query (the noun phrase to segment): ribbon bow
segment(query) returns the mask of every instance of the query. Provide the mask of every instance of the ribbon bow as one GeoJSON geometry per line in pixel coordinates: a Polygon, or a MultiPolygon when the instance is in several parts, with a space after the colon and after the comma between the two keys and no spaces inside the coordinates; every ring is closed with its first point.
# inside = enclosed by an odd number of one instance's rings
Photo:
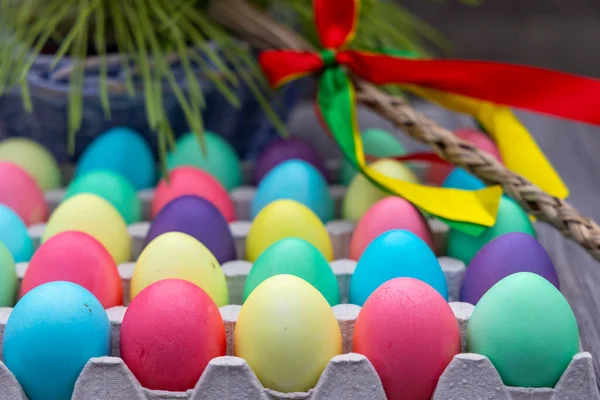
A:
{"type": "MultiPolygon", "coordinates": [[[[600,124],[600,81],[544,69],[491,62],[413,59],[395,55],[346,49],[356,34],[360,0],[313,0],[316,27],[323,49],[318,53],[287,50],[264,51],[260,56],[260,63],[271,86],[276,87],[309,74],[320,73],[316,105],[323,124],[331,133],[347,159],[371,181],[382,189],[404,198],[428,213],[448,222],[452,227],[474,235],[479,234],[485,227],[493,225],[502,191],[501,187],[495,186],[475,191],[436,188],[406,182],[388,177],[370,168],[366,163],[356,115],[355,89],[348,72],[376,85],[395,84],[452,109],[476,116],[485,128],[498,140],[507,128],[513,129],[520,127],[524,130],[516,133],[529,137],[524,127],[517,123],[508,106],[593,124],[600,124]]],[[[523,143],[528,151],[538,152],[536,160],[547,163],[545,172],[553,171],[533,141],[517,143],[503,142],[505,148],[523,143]]],[[[566,188],[556,185],[556,181],[562,184],[557,174],[550,176],[549,186],[558,187],[557,196],[566,195],[566,188]]],[[[525,176],[536,177],[536,171],[525,169],[525,176]]]]}

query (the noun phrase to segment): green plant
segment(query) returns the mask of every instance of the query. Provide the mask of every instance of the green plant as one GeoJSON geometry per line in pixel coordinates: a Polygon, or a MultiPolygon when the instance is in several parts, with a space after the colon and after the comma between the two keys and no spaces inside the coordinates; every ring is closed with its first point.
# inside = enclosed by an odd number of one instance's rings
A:
{"type": "MultiPolygon", "coordinates": [[[[98,69],[100,76],[99,92],[106,118],[110,118],[109,87],[107,72],[109,63],[120,62],[124,71],[126,92],[132,97],[140,90],[144,95],[148,123],[157,134],[160,151],[163,157],[175,139],[163,106],[163,94],[166,86],[173,92],[182,108],[190,128],[202,139],[203,128],[201,114],[204,102],[199,76],[212,82],[232,105],[240,106],[233,89],[242,82],[248,85],[280,133],[285,129],[268,103],[269,90],[249,47],[237,41],[224,29],[207,17],[207,9],[211,0],[0,0],[0,95],[11,86],[20,87],[26,108],[31,109],[31,103],[27,75],[37,56],[49,42],[57,43],[52,65],[56,66],[63,57],[70,56],[73,62],[71,69],[62,72],[70,78],[69,109],[69,149],[73,152],[76,133],[81,126],[83,106],[82,95],[85,68],[91,65],[98,69]],[[173,62],[179,62],[186,73],[183,87],[176,79],[170,67],[173,62]]],[[[387,0],[363,0],[360,29],[354,42],[358,47],[373,48],[387,47],[427,54],[422,39],[429,40],[443,48],[448,48],[447,43],[437,32],[404,9],[387,0]]],[[[316,41],[314,28],[312,24],[312,0],[249,0],[257,6],[272,11],[283,21],[299,28],[308,40],[316,41]]]]}

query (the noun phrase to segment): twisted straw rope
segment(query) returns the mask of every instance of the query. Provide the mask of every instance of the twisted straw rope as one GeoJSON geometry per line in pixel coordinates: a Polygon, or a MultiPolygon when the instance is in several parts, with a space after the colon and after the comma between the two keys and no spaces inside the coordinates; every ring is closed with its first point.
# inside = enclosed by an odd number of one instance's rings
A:
{"type": "MultiPolygon", "coordinates": [[[[471,144],[460,139],[451,132],[439,126],[434,122],[408,105],[404,99],[382,92],[372,85],[354,76],[357,100],[391,122],[417,140],[430,146],[444,160],[467,170],[489,184],[500,184],[508,195],[517,201],[528,213],[553,226],[565,236],[577,242],[595,258],[600,261],[600,226],[593,220],[584,216],[566,201],[551,196],[521,176],[507,169],[494,158],[471,144]]],[[[230,29],[249,43],[259,48],[270,49],[314,50],[305,40],[253,7],[244,0],[217,0],[212,2],[210,14],[215,21],[230,29]]]]}

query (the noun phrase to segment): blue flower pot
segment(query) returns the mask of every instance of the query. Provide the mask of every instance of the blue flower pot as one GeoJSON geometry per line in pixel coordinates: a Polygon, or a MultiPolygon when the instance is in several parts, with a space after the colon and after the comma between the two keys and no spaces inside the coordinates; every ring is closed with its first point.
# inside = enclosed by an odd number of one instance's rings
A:
{"type": "MultiPolygon", "coordinates": [[[[150,130],[147,122],[143,91],[139,89],[133,98],[123,91],[124,75],[120,62],[109,62],[109,73],[111,118],[107,120],[101,106],[99,94],[99,76],[97,67],[86,68],[83,92],[84,105],[82,126],[77,135],[75,155],[67,154],[68,108],[69,80],[58,72],[70,67],[71,61],[65,58],[53,71],[50,67],[52,56],[40,55],[28,75],[33,111],[28,113],[24,108],[20,90],[14,90],[0,97],[0,139],[17,136],[31,138],[46,146],[57,158],[59,162],[76,161],[84,148],[97,136],[112,127],[125,126],[135,130],[145,136],[156,153],[156,134],[150,130]]],[[[210,81],[200,81],[206,101],[206,107],[203,113],[205,127],[225,137],[243,158],[254,158],[278,134],[247,86],[241,83],[236,91],[241,103],[241,108],[234,108],[218,91],[210,81]]],[[[282,120],[286,121],[292,107],[301,96],[301,83],[294,83],[274,94],[271,104],[282,120]]],[[[177,136],[189,131],[183,112],[169,88],[165,86],[164,97],[165,110],[177,136]]],[[[183,71],[180,65],[175,64],[172,68],[176,77],[183,83],[183,71]]]]}

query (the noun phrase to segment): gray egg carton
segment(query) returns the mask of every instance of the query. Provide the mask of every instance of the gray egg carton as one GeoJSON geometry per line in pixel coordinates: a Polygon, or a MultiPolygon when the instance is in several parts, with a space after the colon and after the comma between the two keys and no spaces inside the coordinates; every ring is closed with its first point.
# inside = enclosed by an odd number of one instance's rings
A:
{"type": "MultiPolygon", "coordinates": [[[[73,400],[167,400],[174,399],[213,400],[385,400],[386,396],[377,373],[366,357],[351,352],[354,324],[361,307],[344,303],[333,307],[343,338],[343,354],[332,358],[315,387],[306,393],[279,393],[263,387],[245,360],[233,356],[233,334],[242,299],[243,288],[252,264],[245,260],[245,245],[249,227],[250,205],[256,189],[248,185],[234,189],[230,194],[235,204],[238,220],[229,225],[234,237],[239,260],[223,263],[222,268],[227,280],[231,305],[220,308],[227,334],[227,356],[212,359],[194,389],[183,392],[169,392],[144,389],[119,357],[120,326],[126,310],[124,306],[115,307],[107,310],[112,329],[112,356],[90,359],[76,383],[73,400]]],[[[433,400],[564,400],[600,400],[590,353],[582,352],[575,356],[555,388],[517,388],[505,386],[495,368],[485,356],[466,353],[456,355],[439,380],[433,400]]],[[[466,351],[466,328],[474,306],[457,302],[465,267],[461,261],[443,256],[449,227],[436,220],[429,220],[436,250],[448,284],[449,301],[460,327],[462,352],[466,351]]],[[[342,303],[347,302],[350,279],[357,262],[348,259],[350,240],[355,226],[351,221],[335,220],[325,224],[332,240],[336,260],[330,264],[337,278],[342,303]]],[[[18,382],[2,362],[2,350],[0,345],[0,400],[21,400],[26,398],[18,382]]],[[[147,221],[129,225],[129,232],[132,238],[132,260],[136,260],[140,253],[149,225],[147,221]]],[[[119,272],[123,281],[125,306],[129,303],[129,289],[135,261],[119,265],[119,272]]],[[[339,217],[345,190],[344,186],[332,185],[330,189],[339,217]]],[[[139,191],[144,218],[148,220],[153,190],[139,191]]],[[[45,193],[52,211],[63,198],[64,189],[45,193]]],[[[3,337],[4,328],[12,308],[0,308],[0,343],[3,337]]],[[[44,224],[30,227],[30,232],[37,246],[45,228],[44,224]]],[[[21,280],[28,263],[19,263],[16,269],[21,280]]],[[[339,161],[327,163],[333,173],[339,168],[339,161]]],[[[251,164],[244,168],[247,183],[252,171],[251,164]]]]}

